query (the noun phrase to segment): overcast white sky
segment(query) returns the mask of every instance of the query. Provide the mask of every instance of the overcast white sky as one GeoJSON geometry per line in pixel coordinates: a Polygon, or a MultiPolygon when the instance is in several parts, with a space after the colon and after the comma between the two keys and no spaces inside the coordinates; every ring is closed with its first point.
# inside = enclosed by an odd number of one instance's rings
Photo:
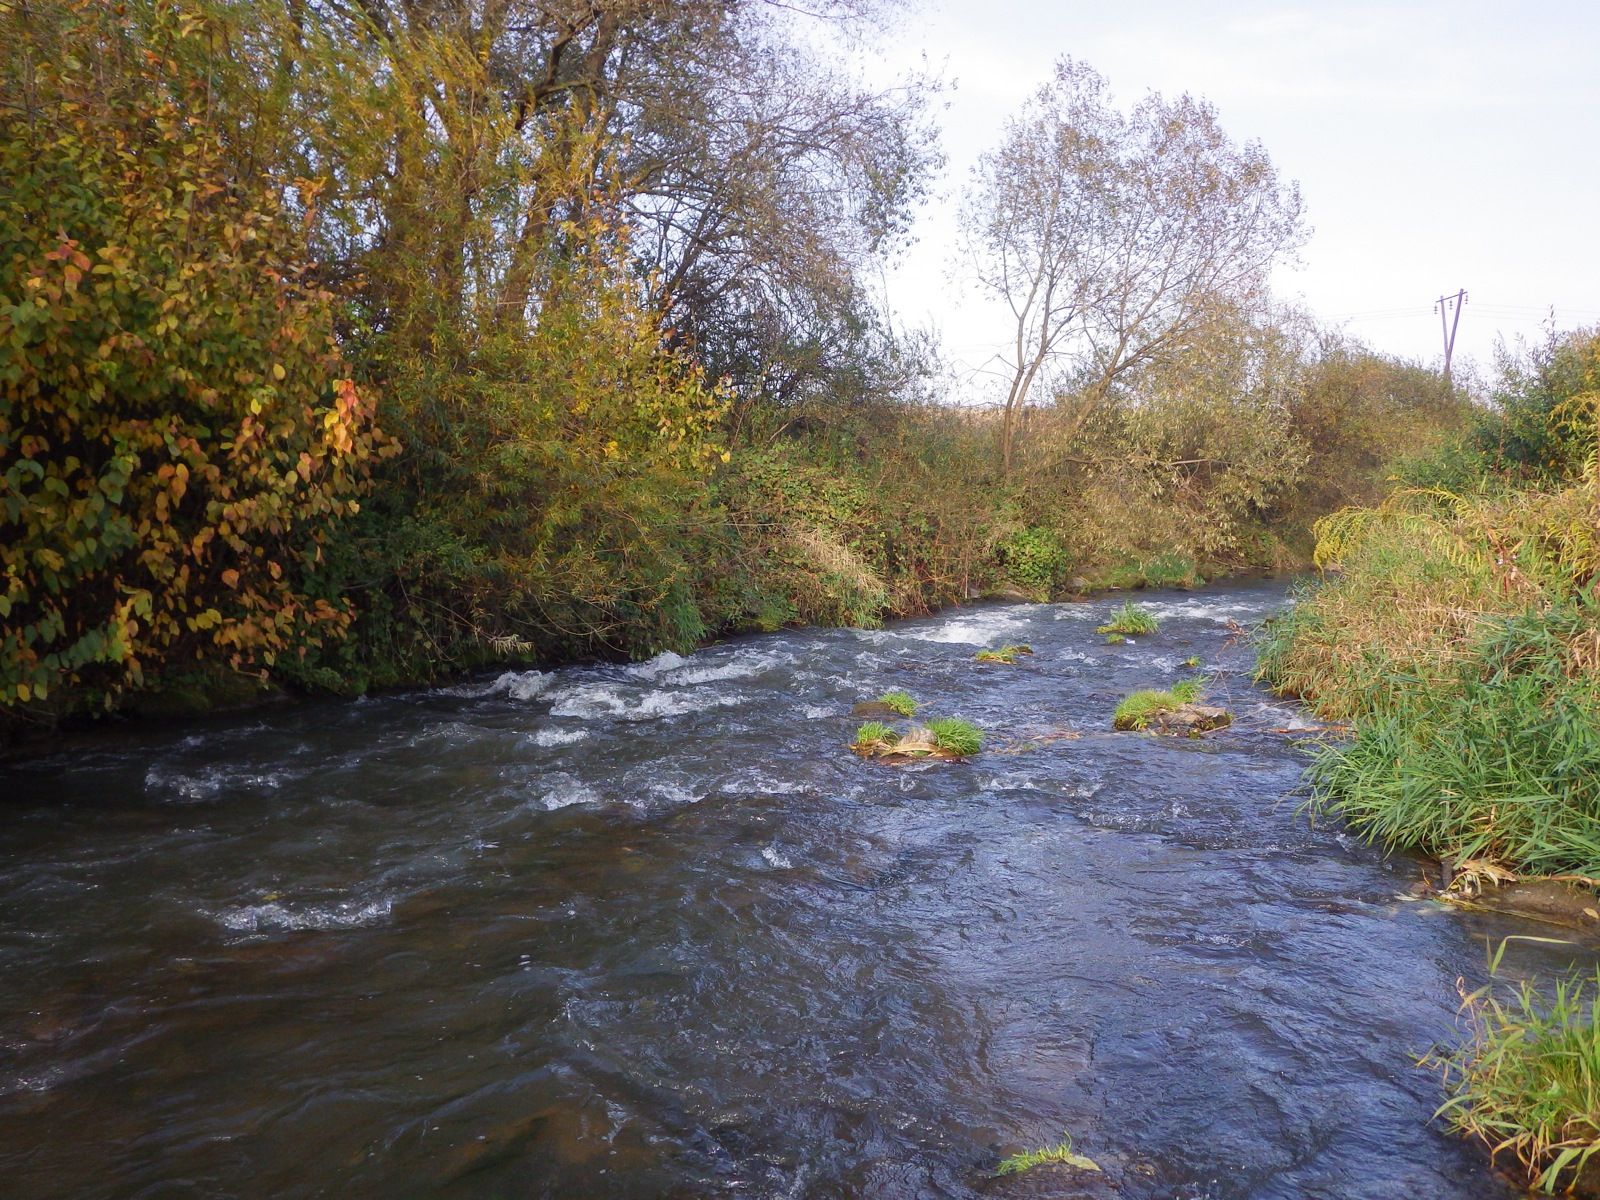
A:
{"type": "Polygon", "coordinates": [[[997,139],[1001,123],[1043,82],[1055,57],[1068,53],[1101,71],[1125,105],[1152,90],[1207,96],[1235,140],[1261,140],[1285,177],[1299,180],[1314,233],[1298,269],[1280,273],[1276,288],[1380,349],[1434,363],[1443,355],[1435,298],[1463,287],[1469,292],[1455,352],[1489,363],[1496,334],[1534,333],[1552,305],[1562,327],[1600,320],[1600,1],[1530,0],[1519,4],[1400,0],[1292,4],[1262,0],[998,0],[923,0],[880,51],[885,72],[928,63],[957,84],[940,115],[949,162],[937,199],[917,222],[917,241],[885,282],[899,324],[937,326],[954,364],[977,369],[1007,336],[1002,315],[978,296],[960,296],[948,279],[955,199],[976,156],[997,139]]]}

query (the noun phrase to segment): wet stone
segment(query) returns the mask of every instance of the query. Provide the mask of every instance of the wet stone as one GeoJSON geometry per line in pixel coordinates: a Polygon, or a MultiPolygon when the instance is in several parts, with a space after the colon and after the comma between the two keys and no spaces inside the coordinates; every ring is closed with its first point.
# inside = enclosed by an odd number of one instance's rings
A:
{"type": "Polygon", "coordinates": [[[855,717],[882,718],[895,719],[902,715],[887,705],[877,701],[857,703],[851,710],[851,715],[855,717]]]}
{"type": "Polygon", "coordinates": [[[1486,888],[1476,895],[1460,902],[1473,908],[1587,931],[1600,937],[1600,902],[1593,891],[1555,880],[1530,879],[1486,888]]]}
{"type": "Polygon", "coordinates": [[[991,1177],[981,1185],[981,1195],[999,1200],[1114,1200],[1121,1195],[1104,1174],[1056,1163],[1046,1163],[1021,1172],[991,1177]]]}
{"type": "Polygon", "coordinates": [[[1198,704],[1188,704],[1174,711],[1158,714],[1150,718],[1145,731],[1159,734],[1180,736],[1197,734],[1226,727],[1232,723],[1233,717],[1226,709],[1198,704]]]}

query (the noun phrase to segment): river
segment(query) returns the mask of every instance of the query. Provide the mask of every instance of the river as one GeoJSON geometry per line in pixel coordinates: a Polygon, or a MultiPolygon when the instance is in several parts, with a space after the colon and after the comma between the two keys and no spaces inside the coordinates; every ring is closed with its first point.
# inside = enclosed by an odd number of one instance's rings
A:
{"type": "MultiPolygon", "coordinates": [[[[1411,1057],[1452,1033],[1460,980],[1481,981],[1487,941],[1512,929],[1414,897],[1418,863],[1381,854],[1297,813],[1301,716],[1249,685],[1250,651],[1233,633],[1283,603],[1279,582],[1143,595],[1162,631],[1113,647],[1091,632],[1116,603],[975,606],[872,631],[808,629],[732,640],[687,657],[487,676],[463,686],[346,703],[296,703],[166,728],[143,725],[0,768],[0,1193],[12,1198],[187,1197],[956,1197],[1030,1195],[1214,1198],[1506,1198],[1480,1152],[1429,1123],[1439,1086],[1411,1057]],[[972,762],[893,766],[851,756],[852,705],[894,687],[991,732],[972,762]],[[1182,678],[1197,655],[1239,723],[1199,741],[1110,732],[1110,711],[1125,692],[1182,678]],[[1103,1183],[996,1183],[987,1177],[1002,1154],[1062,1139],[1104,1167],[1103,1183]],[[1033,646],[1015,666],[975,664],[974,651],[1006,641],[1033,646]]],[[[1514,973],[1566,963],[1532,943],[1512,947],[1514,973]]]]}

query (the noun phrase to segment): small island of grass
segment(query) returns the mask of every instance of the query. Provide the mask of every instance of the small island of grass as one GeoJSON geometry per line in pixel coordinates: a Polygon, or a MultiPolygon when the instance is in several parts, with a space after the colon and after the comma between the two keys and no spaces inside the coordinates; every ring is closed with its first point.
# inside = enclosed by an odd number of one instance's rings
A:
{"type": "Polygon", "coordinates": [[[1159,625],[1154,616],[1146,609],[1132,601],[1128,601],[1115,611],[1108,622],[1096,628],[1096,633],[1129,636],[1153,634],[1158,631],[1159,625]]]}
{"type": "Polygon", "coordinates": [[[1120,731],[1143,731],[1155,723],[1161,732],[1197,734],[1231,724],[1232,716],[1225,709],[1205,707],[1197,703],[1204,693],[1204,681],[1197,677],[1181,681],[1166,691],[1149,689],[1137,691],[1124,698],[1118,705],[1113,715],[1113,727],[1120,731]]]}
{"type": "Polygon", "coordinates": [[[995,649],[987,649],[979,651],[975,656],[975,661],[982,662],[993,662],[1007,664],[1015,664],[1017,657],[1023,655],[1031,656],[1033,652],[1030,646],[1023,644],[1008,644],[995,649]]]}
{"type": "Polygon", "coordinates": [[[979,753],[982,742],[982,731],[968,721],[954,717],[936,719],[902,734],[882,722],[867,722],[860,727],[850,748],[864,758],[876,757],[897,760],[937,758],[949,760],[960,760],[979,753]]]}

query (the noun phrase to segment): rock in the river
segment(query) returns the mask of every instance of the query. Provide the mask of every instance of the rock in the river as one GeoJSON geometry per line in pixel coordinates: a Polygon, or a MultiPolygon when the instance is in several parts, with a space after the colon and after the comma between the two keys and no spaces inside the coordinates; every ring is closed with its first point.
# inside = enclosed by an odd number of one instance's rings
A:
{"type": "Polygon", "coordinates": [[[982,594],[981,599],[988,601],[1001,601],[1013,603],[1028,603],[1037,602],[1039,598],[1037,594],[1027,592],[1013,585],[1006,584],[990,590],[982,594]]]}
{"type": "Polygon", "coordinates": [[[1600,902],[1592,891],[1554,880],[1528,879],[1485,888],[1462,904],[1506,915],[1521,917],[1600,934],[1600,902]]]}
{"type": "Polygon", "coordinates": [[[1120,1193],[1107,1179],[1104,1174],[1055,1163],[1047,1163],[1016,1173],[990,1177],[981,1184],[982,1195],[1000,1200],[1116,1200],[1120,1193]]]}
{"type": "Polygon", "coordinates": [[[894,719],[902,715],[898,711],[879,701],[869,701],[856,704],[851,711],[852,716],[858,717],[894,719]]]}
{"type": "Polygon", "coordinates": [[[1158,713],[1150,717],[1145,727],[1145,731],[1159,734],[1181,736],[1194,735],[1228,726],[1232,721],[1232,715],[1224,708],[1190,703],[1170,711],[1158,713]]]}

